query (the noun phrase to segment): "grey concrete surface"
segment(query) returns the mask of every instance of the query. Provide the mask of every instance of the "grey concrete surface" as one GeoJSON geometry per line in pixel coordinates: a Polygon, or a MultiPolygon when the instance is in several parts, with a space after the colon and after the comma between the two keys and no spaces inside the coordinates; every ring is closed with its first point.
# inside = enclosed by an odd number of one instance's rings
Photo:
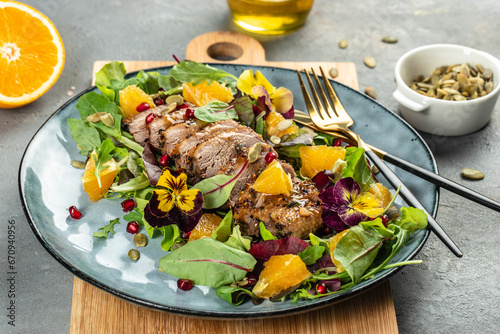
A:
{"type": "MultiPolygon", "coordinates": [[[[26,145],[39,127],[57,108],[70,98],[66,93],[73,85],[77,92],[90,86],[90,74],[94,60],[150,60],[171,59],[173,53],[182,59],[187,43],[196,36],[209,31],[224,30],[238,30],[231,22],[225,0],[206,1],[188,0],[123,1],[31,0],[25,2],[44,12],[57,26],[66,47],[66,66],[59,80],[49,92],[36,102],[18,110],[0,110],[0,181],[2,193],[0,207],[0,333],[69,333],[73,276],[50,256],[37,241],[28,225],[20,203],[17,181],[19,163],[26,145]],[[10,223],[16,225],[16,312],[15,327],[8,325],[7,227],[10,223]]],[[[268,60],[311,61],[347,61],[356,63],[361,90],[368,85],[375,87],[381,103],[397,113],[399,108],[391,96],[395,87],[393,71],[398,58],[411,48],[432,43],[450,43],[470,46],[500,57],[500,4],[497,0],[471,1],[407,1],[389,0],[345,1],[316,0],[306,26],[292,34],[278,38],[260,39],[265,48],[268,60]],[[363,58],[371,54],[377,61],[376,68],[370,69],[363,65],[363,58]],[[379,41],[383,35],[393,35],[399,38],[398,44],[384,44],[379,41]],[[349,40],[350,46],[343,51],[336,44],[344,38],[349,40]]],[[[401,333],[497,333],[500,326],[500,275],[499,214],[443,190],[437,218],[465,253],[463,259],[456,258],[432,235],[417,258],[424,260],[422,264],[406,268],[391,279],[398,324],[401,333]]],[[[464,137],[446,138],[423,135],[436,157],[441,174],[499,201],[500,159],[500,105],[497,105],[491,122],[479,132],[464,137]],[[473,182],[461,178],[460,169],[467,166],[481,170],[487,176],[483,181],[473,182]]]]}

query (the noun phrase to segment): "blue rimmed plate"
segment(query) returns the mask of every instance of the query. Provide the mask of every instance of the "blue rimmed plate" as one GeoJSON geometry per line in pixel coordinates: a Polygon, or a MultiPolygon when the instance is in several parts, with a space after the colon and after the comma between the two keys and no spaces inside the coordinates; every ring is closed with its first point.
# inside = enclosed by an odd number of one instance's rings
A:
{"type": "MultiPolygon", "coordinates": [[[[363,282],[346,291],[312,301],[265,303],[256,306],[249,302],[239,306],[234,306],[217,297],[214,289],[202,286],[196,286],[188,292],[178,290],[175,278],[158,270],[158,261],[165,254],[160,247],[161,238],[151,239],[146,247],[140,249],[141,257],[137,262],[130,261],[127,254],[129,249],[134,248],[133,236],[125,231],[125,220],[115,227],[116,232],[107,239],[93,238],[92,234],[100,227],[123,215],[119,200],[102,200],[96,203],[90,202],[81,185],[82,171],[71,166],[71,160],[83,160],[67,126],[67,119],[80,117],[76,107],[78,96],[98,89],[91,87],[66,103],[53,114],[36,133],[27,147],[20,165],[19,178],[20,195],[29,223],[40,242],[60,263],[81,279],[125,300],[150,308],[184,315],[219,318],[243,318],[266,317],[302,312],[341,301],[358,294],[382,282],[401,269],[395,268],[378,272],[374,278],[363,282]],[[68,207],[76,205],[83,213],[82,220],[74,220],[68,216],[68,207]]],[[[369,143],[424,168],[436,172],[437,167],[431,152],[419,134],[402,119],[375,101],[344,85],[331,81],[342,103],[347,109],[356,123],[351,128],[369,143]]],[[[247,69],[259,70],[275,86],[285,86],[295,94],[295,109],[306,110],[295,71],[269,67],[220,64],[212,65],[236,75],[247,69]]],[[[436,186],[398,168],[392,167],[400,177],[427,209],[435,216],[438,204],[438,190],[436,186]]],[[[392,260],[396,262],[412,259],[420,250],[429,236],[429,229],[424,229],[413,235],[403,249],[392,260]]],[[[170,67],[150,69],[166,75],[170,67]]]]}

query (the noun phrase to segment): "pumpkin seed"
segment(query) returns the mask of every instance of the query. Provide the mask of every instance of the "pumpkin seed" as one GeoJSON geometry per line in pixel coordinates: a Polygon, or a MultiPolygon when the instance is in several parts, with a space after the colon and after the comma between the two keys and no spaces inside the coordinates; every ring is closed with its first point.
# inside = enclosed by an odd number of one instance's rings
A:
{"type": "Polygon", "coordinates": [[[256,161],[259,157],[261,152],[262,146],[260,142],[256,142],[252,147],[251,146],[248,152],[248,159],[249,163],[252,163],[256,161]]]}
{"type": "Polygon", "coordinates": [[[398,42],[398,39],[396,37],[392,36],[384,36],[381,40],[383,41],[381,42],[387,43],[391,43],[389,44],[396,43],[398,42]]]}
{"type": "Polygon", "coordinates": [[[165,100],[166,104],[170,104],[175,103],[178,105],[180,105],[184,103],[184,100],[182,96],[178,95],[169,95],[165,100]]]}
{"type": "Polygon", "coordinates": [[[329,71],[329,75],[333,78],[336,78],[338,75],[338,70],[336,68],[332,67],[329,71]]]}
{"type": "Polygon", "coordinates": [[[140,252],[135,249],[131,249],[128,251],[128,255],[131,260],[136,261],[140,258],[140,252]]]}
{"type": "Polygon", "coordinates": [[[374,68],[376,66],[376,62],[374,58],[370,56],[366,56],[364,59],[364,63],[367,67],[372,68],[374,68]]]}
{"type": "Polygon", "coordinates": [[[490,69],[485,69],[480,65],[476,65],[477,69],[471,66],[467,63],[455,64],[447,66],[441,66],[434,69],[429,77],[424,78],[423,75],[419,75],[408,87],[420,94],[430,97],[441,99],[457,101],[464,101],[487,95],[487,94],[494,90],[493,73],[490,69]]]}
{"type": "Polygon", "coordinates": [[[148,241],[146,236],[144,234],[140,233],[136,233],[134,237],[134,244],[138,247],[142,247],[146,246],[148,241]]]}
{"type": "Polygon", "coordinates": [[[115,123],[112,115],[108,113],[105,113],[105,115],[102,115],[100,118],[101,121],[107,126],[111,128],[113,127],[115,123]]]}
{"type": "Polygon", "coordinates": [[[167,107],[162,113],[164,115],[168,114],[175,110],[176,110],[177,106],[177,103],[175,102],[168,104],[167,107]]]}
{"type": "Polygon", "coordinates": [[[85,169],[85,162],[76,160],[71,160],[70,164],[74,167],[80,169],[85,169]]]}
{"type": "Polygon", "coordinates": [[[270,137],[270,141],[274,144],[280,144],[281,140],[281,138],[275,135],[274,135],[270,137]]]}
{"type": "Polygon", "coordinates": [[[374,99],[377,99],[377,92],[373,87],[369,86],[368,85],[365,89],[365,94],[369,96],[374,99]]]}
{"type": "Polygon", "coordinates": [[[101,117],[108,113],[104,112],[98,112],[93,114],[92,114],[87,117],[87,121],[94,123],[101,121],[101,117]]]}
{"type": "Polygon", "coordinates": [[[344,39],[342,40],[338,43],[339,48],[343,49],[347,48],[349,44],[348,40],[344,39]]]}
{"type": "Polygon", "coordinates": [[[477,180],[484,179],[484,177],[485,177],[483,173],[477,170],[469,168],[462,168],[461,171],[461,175],[464,177],[471,179],[477,180]]]}
{"type": "Polygon", "coordinates": [[[293,123],[293,119],[286,119],[278,123],[276,127],[278,131],[286,131],[293,123]]]}

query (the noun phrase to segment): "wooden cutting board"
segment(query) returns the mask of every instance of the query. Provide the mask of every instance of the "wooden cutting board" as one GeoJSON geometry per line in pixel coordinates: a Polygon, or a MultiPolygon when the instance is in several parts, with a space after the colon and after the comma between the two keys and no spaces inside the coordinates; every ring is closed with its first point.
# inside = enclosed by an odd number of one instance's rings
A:
{"type": "MultiPolygon", "coordinates": [[[[104,333],[133,334],[148,333],[219,333],[236,334],[263,333],[284,334],[293,333],[328,334],[398,333],[395,311],[389,281],[383,283],[353,298],[321,309],[296,315],[274,318],[239,320],[224,320],[202,319],[180,316],[148,309],[129,303],[103,291],[75,277],[70,330],[70,334],[104,333]]],[[[353,63],[316,62],[271,62],[266,60],[263,47],[258,41],[248,36],[232,32],[212,32],[197,37],[188,44],[186,51],[186,59],[195,60],[200,62],[260,65],[299,69],[323,66],[326,71],[333,67],[338,68],[339,76],[335,79],[358,90],[358,84],[356,70],[353,63]]],[[[173,65],[176,61],[123,61],[128,72],[155,67],[173,65]]],[[[94,65],[93,74],[109,61],[97,61],[94,65]]]]}

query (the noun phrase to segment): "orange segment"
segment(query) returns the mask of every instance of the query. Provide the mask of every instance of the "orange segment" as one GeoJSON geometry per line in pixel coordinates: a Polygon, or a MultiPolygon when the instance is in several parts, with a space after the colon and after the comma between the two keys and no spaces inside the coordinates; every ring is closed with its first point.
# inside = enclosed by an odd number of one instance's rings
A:
{"type": "Polygon", "coordinates": [[[10,109],[23,106],[39,98],[52,87],[59,77],[64,67],[65,55],[63,43],[57,29],[47,17],[32,7],[13,1],[0,1],[0,108],[10,109]]]}
{"type": "Polygon", "coordinates": [[[292,194],[293,188],[291,176],[284,171],[279,161],[274,159],[258,177],[255,182],[252,186],[253,189],[259,192],[273,195],[277,195],[282,194],[290,196],[292,194]]]}
{"type": "Polygon", "coordinates": [[[341,272],[345,271],[344,267],[342,265],[339,261],[335,259],[334,255],[334,251],[338,243],[342,238],[345,235],[349,232],[349,228],[338,233],[332,237],[328,240],[330,254],[332,261],[336,267],[336,271],[340,273],[341,272]]]}
{"type": "Polygon", "coordinates": [[[86,164],[82,180],[84,191],[88,194],[89,198],[92,202],[96,202],[102,198],[103,198],[106,193],[112,184],[118,172],[119,167],[114,159],[112,159],[103,165],[110,167],[100,171],[101,188],[95,175],[95,162],[92,153],[91,157],[86,164]]]}
{"type": "Polygon", "coordinates": [[[303,146],[299,148],[299,152],[302,164],[300,171],[301,175],[304,177],[312,178],[319,172],[332,169],[337,160],[344,160],[346,152],[344,148],[340,147],[333,147],[322,145],[317,146],[303,146]]]}
{"type": "Polygon", "coordinates": [[[218,215],[211,213],[204,213],[201,217],[197,225],[191,232],[189,236],[188,242],[193,241],[199,239],[203,237],[210,237],[220,224],[222,220],[218,215]]]}
{"type": "Polygon", "coordinates": [[[373,183],[368,190],[368,191],[376,196],[382,203],[383,208],[387,207],[391,201],[393,196],[392,195],[388,188],[386,188],[383,184],[379,183],[373,183]]]}
{"type": "Polygon", "coordinates": [[[259,279],[252,291],[258,298],[267,299],[277,296],[281,293],[300,284],[311,276],[305,264],[298,255],[287,254],[285,255],[274,255],[269,259],[259,277],[259,279]]]}
{"type": "Polygon", "coordinates": [[[273,111],[270,111],[265,120],[267,124],[267,132],[269,136],[273,136],[274,135],[280,137],[281,137],[288,134],[289,135],[295,134],[297,133],[299,128],[296,124],[292,124],[290,127],[285,130],[281,131],[278,130],[277,127],[280,122],[285,120],[285,119],[282,115],[277,112],[273,111]]]}
{"type": "Polygon", "coordinates": [[[192,83],[183,83],[183,96],[185,101],[193,103],[196,106],[204,106],[210,102],[218,101],[227,103],[233,100],[233,96],[230,88],[225,87],[218,82],[214,81],[208,86],[206,81],[197,85],[192,85],[192,83]]]}
{"type": "Polygon", "coordinates": [[[146,93],[136,85],[132,85],[126,87],[119,92],[119,97],[120,105],[126,117],[124,118],[129,118],[139,113],[139,111],[137,111],[137,107],[141,104],[145,102],[149,104],[150,108],[155,107],[154,101],[151,96],[146,93]]]}

